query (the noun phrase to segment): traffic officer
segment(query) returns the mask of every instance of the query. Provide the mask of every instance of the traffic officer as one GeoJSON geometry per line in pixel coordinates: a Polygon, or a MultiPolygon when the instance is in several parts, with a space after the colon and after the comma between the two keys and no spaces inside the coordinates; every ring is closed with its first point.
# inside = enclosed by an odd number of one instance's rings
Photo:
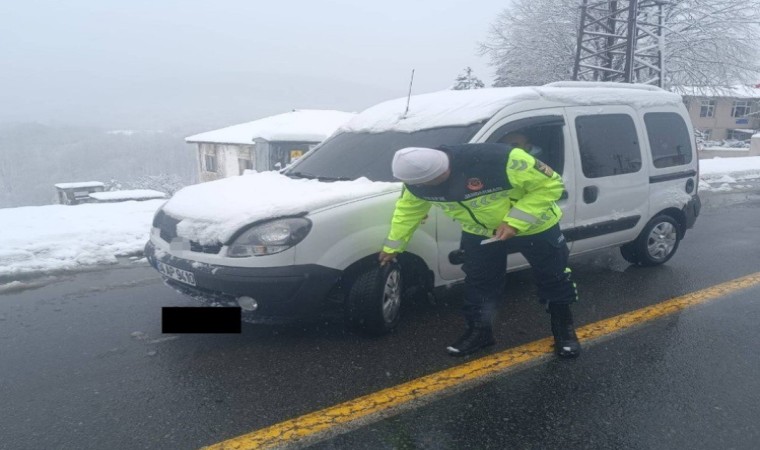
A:
{"type": "Polygon", "coordinates": [[[388,237],[379,256],[380,265],[387,264],[405,249],[415,230],[426,216],[431,206],[435,206],[460,223],[462,228],[461,247],[464,262],[465,290],[462,311],[468,325],[463,335],[446,349],[451,356],[463,356],[494,344],[492,329],[497,301],[503,296],[508,252],[515,251],[522,253],[531,265],[540,300],[551,314],[551,327],[555,341],[555,353],[566,358],[579,356],[581,348],[575,333],[570,306],[578,297],[567,263],[569,252],[565,239],[558,226],[563,213],[556,203],[564,189],[562,178],[549,167],[523,150],[499,144],[484,143],[441,147],[437,149],[413,147],[397,150],[392,163],[393,176],[404,183],[402,194],[396,204],[388,237]]]}

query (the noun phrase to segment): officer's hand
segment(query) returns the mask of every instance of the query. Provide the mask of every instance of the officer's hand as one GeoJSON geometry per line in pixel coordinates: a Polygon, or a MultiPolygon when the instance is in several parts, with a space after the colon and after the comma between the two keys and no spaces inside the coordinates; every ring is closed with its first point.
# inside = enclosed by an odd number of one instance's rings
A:
{"type": "Polygon", "coordinates": [[[495,232],[494,237],[500,240],[506,240],[513,237],[517,234],[517,230],[506,223],[502,222],[498,227],[495,232]]]}
{"type": "Polygon", "coordinates": [[[394,261],[397,255],[396,253],[388,253],[381,251],[379,254],[378,259],[380,266],[384,266],[388,263],[394,261]]]}

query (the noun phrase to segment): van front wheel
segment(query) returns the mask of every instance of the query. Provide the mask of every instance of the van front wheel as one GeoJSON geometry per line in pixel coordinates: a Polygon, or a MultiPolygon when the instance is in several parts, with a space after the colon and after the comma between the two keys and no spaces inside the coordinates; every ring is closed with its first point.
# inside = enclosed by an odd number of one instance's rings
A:
{"type": "Polygon", "coordinates": [[[400,316],[402,285],[401,269],[398,263],[391,263],[384,266],[376,266],[368,268],[356,275],[351,285],[347,299],[347,317],[350,325],[357,330],[372,335],[382,335],[391,331],[398,323],[400,316]]]}
{"type": "Polygon", "coordinates": [[[621,253],[624,259],[631,263],[643,266],[654,266],[662,264],[668,261],[675,253],[678,248],[680,241],[679,225],[675,219],[667,215],[658,215],[651,220],[644,228],[636,240],[621,247],[621,253]]]}

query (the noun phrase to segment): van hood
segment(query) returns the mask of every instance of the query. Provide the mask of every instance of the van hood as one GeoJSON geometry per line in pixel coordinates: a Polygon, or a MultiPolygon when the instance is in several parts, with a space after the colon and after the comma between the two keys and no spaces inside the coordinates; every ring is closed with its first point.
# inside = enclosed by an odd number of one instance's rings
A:
{"type": "Polygon", "coordinates": [[[237,230],[251,223],[264,219],[295,215],[371,196],[400,190],[401,183],[375,182],[362,178],[352,181],[323,182],[311,179],[294,179],[276,172],[261,172],[227,178],[186,187],[177,192],[163,207],[163,212],[181,221],[177,225],[177,235],[204,245],[227,242],[237,230]]]}

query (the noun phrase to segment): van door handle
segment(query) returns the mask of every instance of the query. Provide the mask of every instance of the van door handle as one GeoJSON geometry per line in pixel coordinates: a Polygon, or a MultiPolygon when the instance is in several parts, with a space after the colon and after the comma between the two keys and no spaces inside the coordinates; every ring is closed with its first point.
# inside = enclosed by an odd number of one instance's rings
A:
{"type": "Polygon", "coordinates": [[[583,199],[585,203],[589,204],[595,202],[597,199],[599,190],[597,186],[586,186],[583,191],[583,199]]]}

